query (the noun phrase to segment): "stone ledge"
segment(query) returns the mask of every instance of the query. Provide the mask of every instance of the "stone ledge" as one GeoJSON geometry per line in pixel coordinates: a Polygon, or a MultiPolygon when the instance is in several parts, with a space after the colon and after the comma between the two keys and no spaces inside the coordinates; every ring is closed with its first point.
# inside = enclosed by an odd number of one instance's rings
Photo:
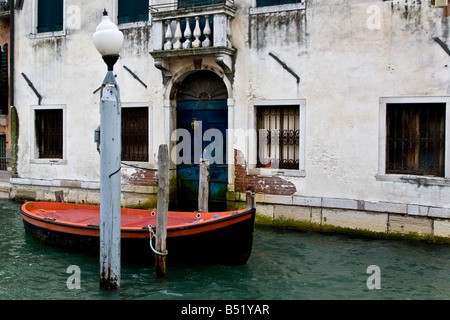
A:
{"type": "MultiPolygon", "coordinates": [[[[382,213],[391,213],[412,216],[416,216],[434,218],[450,219],[450,208],[429,206],[414,204],[410,204],[390,202],[383,202],[359,200],[339,198],[317,197],[299,196],[294,195],[290,196],[284,196],[265,194],[256,194],[256,199],[257,203],[287,205],[342,209],[382,213]]],[[[245,193],[241,193],[241,196],[236,195],[235,199],[245,199],[245,193]]]]}

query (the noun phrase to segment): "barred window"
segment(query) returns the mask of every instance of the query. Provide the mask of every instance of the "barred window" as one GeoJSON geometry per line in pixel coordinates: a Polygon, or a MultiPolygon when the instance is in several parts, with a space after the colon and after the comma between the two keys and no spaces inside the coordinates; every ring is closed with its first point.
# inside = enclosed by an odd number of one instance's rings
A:
{"type": "Polygon", "coordinates": [[[299,126],[299,106],[258,106],[257,111],[258,147],[257,167],[267,167],[285,169],[299,169],[299,137],[300,133],[299,126]]]}
{"type": "Polygon", "coordinates": [[[49,109],[47,110],[35,110],[35,128],[36,144],[39,158],[48,159],[63,159],[63,109],[49,109]]]}
{"type": "Polygon", "coordinates": [[[122,132],[121,136],[122,142],[122,160],[127,161],[139,161],[148,162],[148,149],[149,145],[148,136],[148,107],[127,107],[122,109],[122,132]]]}
{"type": "Polygon", "coordinates": [[[393,103],[386,106],[387,124],[386,169],[386,173],[395,174],[405,174],[435,176],[444,177],[445,171],[445,125],[446,103],[393,103]]]}

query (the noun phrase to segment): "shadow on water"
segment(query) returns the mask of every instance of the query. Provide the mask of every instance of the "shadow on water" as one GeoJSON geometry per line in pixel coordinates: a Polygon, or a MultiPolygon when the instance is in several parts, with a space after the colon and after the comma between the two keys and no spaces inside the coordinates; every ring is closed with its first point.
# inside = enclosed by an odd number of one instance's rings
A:
{"type": "Polygon", "coordinates": [[[357,238],[341,235],[256,227],[252,254],[246,265],[234,266],[171,262],[169,252],[166,278],[160,279],[155,276],[153,265],[149,260],[122,261],[120,289],[113,291],[101,290],[98,279],[99,259],[96,254],[72,251],[42,244],[25,234],[19,211],[20,203],[0,199],[0,299],[132,299],[171,300],[242,300],[264,299],[273,300],[311,299],[448,299],[450,295],[450,245],[432,244],[419,241],[399,240],[384,240],[357,238]],[[73,273],[67,271],[70,266],[78,266],[80,270],[80,289],[69,289],[68,282],[73,273]],[[380,289],[369,289],[367,284],[373,274],[367,271],[369,266],[378,266],[380,271],[379,278],[380,289]]]}

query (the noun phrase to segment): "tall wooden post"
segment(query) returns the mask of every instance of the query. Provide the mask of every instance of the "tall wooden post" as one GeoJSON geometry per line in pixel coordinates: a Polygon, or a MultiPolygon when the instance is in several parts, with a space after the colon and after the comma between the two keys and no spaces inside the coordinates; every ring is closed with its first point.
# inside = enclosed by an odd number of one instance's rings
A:
{"type": "Polygon", "coordinates": [[[247,190],[246,193],[246,208],[247,210],[256,208],[256,205],[255,196],[253,192],[249,190],[247,190]]]}
{"type": "Polygon", "coordinates": [[[111,288],[119,287],[120,283],[120,208],[121,187],[120,183],[121,139],[121,110],[120,101],[118,97],[118,88],[111,84],[102,94],[100,105],[101,125],[100,174],[100,283],[102,287],[111,288]]]}
{"type": "MultiPolygon", "coordinates": [[[[158,185],[157,208],[157,216],[156,233],[155,250],[161,253],[166,254],[167,223],[169,192],[169,163],[168,146],[164,144],[159,146],[158,157],[158,185]]],[[[155,253],[155,271],[158,277],[163,277],[166,275],[166,255],[160,255],[155,253]]]]}
{"type": "Polygon", "coordinates": [[[202,158],[200,159],[199,170],[199,180],[198,203],[198,211],[203,212],[208,212],[209,189],[209,174],[210,160],[206,158],[202,158]]]}
{"type": "Polygon", "coordinates": [[[120,173],[121,163],[121,107],[119,95],[119,90],[114,78],[112,71],[108,71],[107,77],[104,82],[100,104],[101,133],[100,154],[100,285],[105,288],[112,289],[120,286],[120,268],[121,236],[120,232],[121,218],[121,177],[120,173]]]}

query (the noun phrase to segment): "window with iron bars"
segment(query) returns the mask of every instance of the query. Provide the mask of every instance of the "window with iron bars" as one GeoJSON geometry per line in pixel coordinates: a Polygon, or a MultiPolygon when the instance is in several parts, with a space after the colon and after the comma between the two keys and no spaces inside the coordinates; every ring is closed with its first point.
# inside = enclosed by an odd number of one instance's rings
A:
{"type": "Polygon", "coordinates": [[[406,174],[445,177],[445,125],[446,103],[393,103],[386,106],[387,128],[386,165],[386,173],[391,174],[406,174]]]}
{"type": "Polygon", "coordinates": [[[122,145],[122,161],[136,161],[147,162],[149,158],[148,153],[149,144],[148,137],[148,107],[127,107],[122,109],[122,131],[121,135],[122,145]]]}
{"type": "Polygon", "coordinates": [[[266,167],[284,169],[299,169],[299,137],[300,133],[299,126],[299,106],[258,106],[257,112],[258,148],[257,167],[266,167]]]}

